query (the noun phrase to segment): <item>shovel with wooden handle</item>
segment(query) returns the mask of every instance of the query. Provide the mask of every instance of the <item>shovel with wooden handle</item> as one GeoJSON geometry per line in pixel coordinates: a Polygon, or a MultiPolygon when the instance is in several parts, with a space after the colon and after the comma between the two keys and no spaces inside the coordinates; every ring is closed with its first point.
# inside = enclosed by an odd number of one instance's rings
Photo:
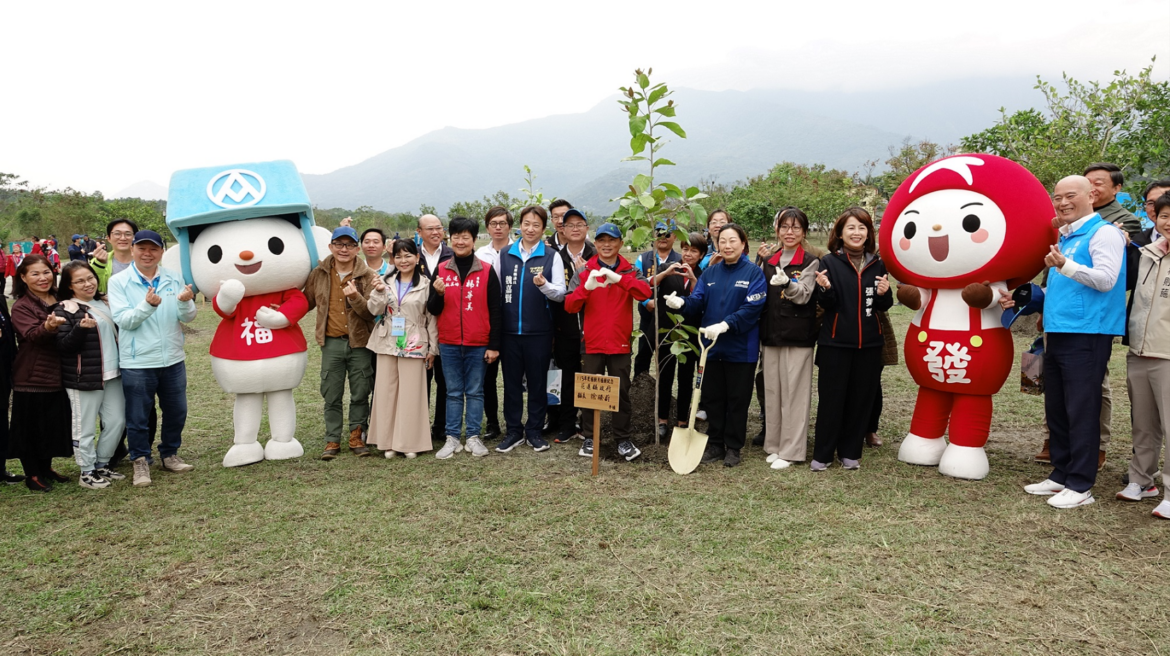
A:
{"type": "Polygon", "coordinates": [[[668,459],[672,468],[677,474],[685,475],[695,470],[701,460],[709,438],[706,434],[698,432],[695,428],[696,415],[700,401],[703,374],[708,353],[715,343],[715,339],[702,348],[694,382],[694,389],[690,409],[688,427],[674,427],[668,451],[668,459]]]}

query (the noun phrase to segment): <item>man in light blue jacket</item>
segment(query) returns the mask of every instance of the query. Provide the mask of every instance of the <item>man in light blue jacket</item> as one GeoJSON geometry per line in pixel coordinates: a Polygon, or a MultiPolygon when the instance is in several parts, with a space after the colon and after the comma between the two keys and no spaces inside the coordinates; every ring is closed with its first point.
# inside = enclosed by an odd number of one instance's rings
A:
{"type": "Polygon", "coordinates": [[[191,322],[197,316],[193,290],[176,274],[160,266],[164,248],[162,237],[154,231],[143,230],[136,233],[133,244],[133,264],[110,278],[108,285],[109,303],[114,320],[119,328],[119,352],[126,406],[127,438],[134,469],[133,484],[141,487],[151,483],[148,459],[150,452],[150,434],[148,420],[157,399],[162,412],[159,448],[163,468],[174,473],[194,469],[177,455],[187,413],[184,339],[180,322],[191,322]]]}

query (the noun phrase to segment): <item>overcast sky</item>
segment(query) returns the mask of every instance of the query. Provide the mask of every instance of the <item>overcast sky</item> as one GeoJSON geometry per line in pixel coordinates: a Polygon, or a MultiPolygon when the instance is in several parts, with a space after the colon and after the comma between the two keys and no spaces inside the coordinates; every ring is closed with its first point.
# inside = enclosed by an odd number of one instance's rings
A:
{"type": "Polygon", "coordinates": [[[951,78],[1041,76],[1058,81],[1062,70],[1080,79],[1106,79],[1116,69],[1139,70],[1157,54],[1156,78],[1165,80],[1170,66],[1170,2],[1163,0],[1082,1],[984,0],[967,3],[929,1],[801,2],[548,2],[388,3],[356,2],[26,2],[3,0],[4,31],[0,50],[8,72],[0,100],[0,171],[19,174],[34,184],[113,193],[144,179],[165,185],[174,169],[282,158],[292,158],[303,172],[324,173],[359,161],[444,126],[480,128],[588,109],[629,82],[634,67],[653,66],[656,79],[678,86],[715,90],[760,88],[843,89],[899,88],[951,78]]]}

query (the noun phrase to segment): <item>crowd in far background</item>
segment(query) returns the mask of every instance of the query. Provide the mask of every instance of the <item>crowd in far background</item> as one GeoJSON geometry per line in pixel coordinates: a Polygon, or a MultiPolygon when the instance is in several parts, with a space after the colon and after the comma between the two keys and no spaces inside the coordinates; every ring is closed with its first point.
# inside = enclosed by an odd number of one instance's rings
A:
{"type": "MultiPolygon", "coordinates": [[[[895,303],[895,290],[877,249],[874,220],[863,207],[847,208],[835,219],[824,250],[808,244],[809,219],[799,207],[778,208],[768,238],[750,253],[748,235],[724,209],[711,211],[703,228],[690,233],[660,222],[650,249],[627,260],[623,231],[609,222],[591,232],[585,215],[564,199],[513,211],[495,206],[482,217],[419,217],[415,234],[402,239],[372,227],[359,234],[346,221],[332,231],[328,253],[311,273],[303,291],[316,316],[312,334],[320,350],[324,432],[319,458],[332,461],[346,449],[355,456],[413,457],[432,451],[437,459],[509,453],[522,446],[540,452],[571,443],[581,457],[593,455],[592,412],[581,413],[546,389],[550,368],[568,382],[579,372],[618,377],[619,401],[608,435],[620,460],[633,461],[642,454],[630,424],[632,412],[655,412],[659,440],[668,441],[674,427],[687,425],[697,351],[709,349],[698,414],[709,437],[702,463],[736,467],[749,440],[760,446],[772,470],[804,462],[813,472],[860,469],[864,448],[881,448],[882,369],[897,364],[898,344],[886,313],[895,303]],[[631,408],[631,378],[654,369],[663,391],[655,408],[631,408]],[[751,395],[757,395],[764,425],[754,440],[746,434],[751,395]],[[685,359],[660,336],[664,327],[690,342],[685,359]],[[814,366],[819,367],[817,417],[811,417],[814,366]],[[816,426],[810,455],[807,429],[816,426]]],[[[73,234],[63,267],[54,236],[2,254],[14,304],[0,303],[0,395],[13,406],[0,451],[20,460],[24,476],[4,472],[4,481],[43,491],[70,479],[54,470],[52,458],[74,457],[82,486],[99,489],[125,478],[119,463],[129,459],[134,486],[150,485],[154,450],[163,471],[186,472],[194,468],[179,456],[187,408],[182,329],[198,313],[191,287],[159,264],[166,245],[160,235],[120,218],[108,224],[104,242],[73,234]]],[[[1037,326],[1045,331],[1046,435],[1038,460],[1052,463],[1049,478],[1024,489],[1061,509],[1087,505],[1104,459],[1112,422],[1107,365],[1116,335],[1126,342],[1134,445],[1119,499],[1132,502],[1161,496],[1156,483],[1170,403],[1170,179],[1150,184],[1143,197],[1147,228],[1115,199],[1124,182],[1119,167],[1099,162],[1058,182],[1051,192],[1060,243],[1047,258],[1045,310],[1037,326]],[[1066,324],[1062,312],[1072,305],[1093,310],[1066,324]]],[[[1170,501],[1163,499],[1152,514],[1170,519],[1170,501]]]]}

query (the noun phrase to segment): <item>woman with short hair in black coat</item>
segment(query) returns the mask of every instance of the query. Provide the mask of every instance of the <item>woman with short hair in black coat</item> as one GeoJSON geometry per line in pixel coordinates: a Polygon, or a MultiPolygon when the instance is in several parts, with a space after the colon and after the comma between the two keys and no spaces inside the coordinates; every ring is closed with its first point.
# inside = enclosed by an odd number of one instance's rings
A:
{"type": "Polygon", "coordinates": [[[821,270],[815,274],[820,291],[816,298],[824,311],[815,361],[820,371],[818,379],[818,404],[813,459],[810,464],[811,471],[825,471],[837,456],[845,469],[859,469],[864,435],[880,380],[884,340],[876,312],[890,310],[893,302],[885,267],[876,253],[874,225],[869,213],[860,206],[848,209],[836,220],[828,244],[830,253],[821,259],[821,270]]]}

